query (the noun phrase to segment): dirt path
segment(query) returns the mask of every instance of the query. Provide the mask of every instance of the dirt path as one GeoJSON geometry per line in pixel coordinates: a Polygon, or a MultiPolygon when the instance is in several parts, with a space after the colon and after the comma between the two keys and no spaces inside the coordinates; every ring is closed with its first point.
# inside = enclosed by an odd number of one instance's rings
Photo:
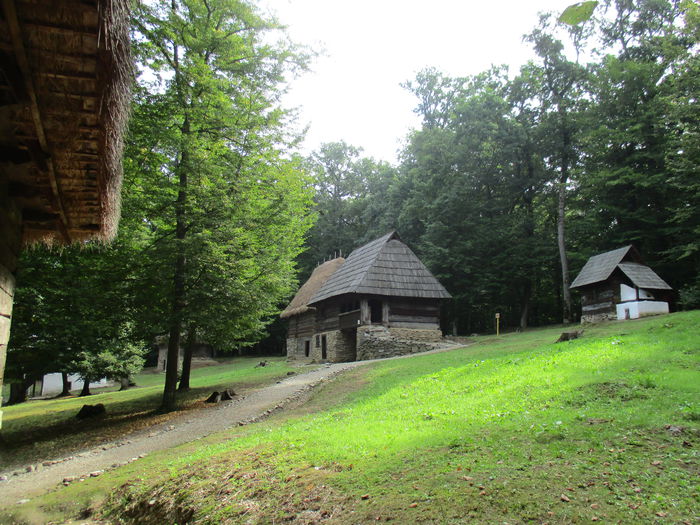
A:
{"type": "MultiPolygon", "coordinates": [[[[313,371],[289,377],[277,383],[231,401],[221,403],[215,407],[187,413],[161,424],[124,436],[120,440],[102,445],[33,471],[20,473],[3,472],[7,479],[0,482],[0,505],[13,504],[33,497],[63,482],[65,478],[78,479],[101,474],[104,470],[134,461],[152,452],[176,446],[231,427],[252,422],[265,416],[323,382],[346,370],[377,360],[330,364],[313,371]]],[[[415,355],[445,351],[462,345],[455,345],[415,355]]],[[[389,359],[408,358],[413,356],[408,355],[389,359]]]]}

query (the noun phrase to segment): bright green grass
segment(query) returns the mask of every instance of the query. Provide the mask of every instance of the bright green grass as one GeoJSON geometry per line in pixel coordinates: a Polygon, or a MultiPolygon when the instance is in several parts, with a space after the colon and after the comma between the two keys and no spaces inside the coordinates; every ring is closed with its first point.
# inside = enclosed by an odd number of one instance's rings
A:
{"type": "MultiPolygon", "coordinates": [[[[137,387],[122,391],[103,392],[97,389],[91,397],[74,397],[29,401],[25,403],[4,407],[3,412],[3,431],[9,433],[39,426],[45,426],[51,422],[74,416],[83,404],[88,403],[92,404],[103,403],[109,411],[123,412],[128,407],[142,406],[146,408],[156,408],[162,392],[165,374],[142,373],[134,377],[137,387]]],[[[190,384],[193,389],[273,377],[283,374],[290,370],[283,358],[275,358],[269,359],[271,366],[255,368],[260,358],[238,358],[217,366],[209,366],[192,370],[190,384]]]]}
{"type": "MultiPolygon", "coordinates": [[[[311,462],[342,461],[375,463],[378,457],[383,462],[418,448],[444,446],[469,439],[468,434],[483,428],[519,429],[535,436],[549,433],[564,435],[587,418],[615,417],[619,423],[634,426],[665,418],[674,422],[700,412],[699,333],[694,323],[685,323],[682,328],[666,327],[670,318],[662,318],[644,324],[644,329],[627,334],[591,340],[586,338],[563,344],[551,345],[551,332],[536,333],[515,344],[508,339],[485,348],[481,345],[456,351],[380,363],[369,374],[370,386],[362,390],[352,402],[320,414],[284,425],[277,429],[234,442],[225,442],[181,459],[182,463],[195,461],[230,448],[244,448],[271,442],[300,451],[311,462]],[[631,396],[623,411],[614,403],[581,401],[582,386],[605,383],[623,383],[631,396]],[[522,343],[538,342],[543,338],[549,343],[525,350],[522,343]],[[653,396],[653,408],[645,392],[657,388],[664,396],[653,396]]],[[[700,316],[685,314],[687,320],[700,321],[700,316]]],[[[674,325],[683,318],[676,315],[674,325]]]]}
{"type": "Polygon", "coordinates": [[[68,500],[95,507],[95,493],[112,491],[105,512],[126,523],[256,523],[291,522],[365,523],[378,521],[440,523],[563,523],[609,521],[624,523],[691,522],[698,520],[700,416],[700,311],[622,323],[610,323],[587,329],[583,340],[553,345],[561,327],[481,340],[470,348],[379,363],[357,369],[320,390],[310,404],[327,408],[311,414],[297,413],[243,429],[232,430],[162,453],[46,497],[32,508],[50,512],[76,512],[64,504],[68,500]],[[352,392],[352,381],[362,385],[352,392]]]}
{"type": "MultiPolygon", "coordinates": [[[[89,440],[91,434],[98,434],[95,439],[115,437],[111,434],[129,430],[128,426],[138,419],[138,424],[145,424],[160,403],[165,375],[161,373],[145,372],[135,376],[136,387],[123,391],[95,390],[95,394],[88,397],[71,397],[43,400],[34,400],[4,408],[2,436],[5,445],[0,453],[0,465],[19,464],[23,461],[36,461],[50,458],[61,453],[61,448],[71,448],[89,440]],[[83,405],[104,403],[108,419],[78,423],[74,417],[83,405]],[[36,447],[30,447],[31,443],[42,442],[43,458],[37,455],[36,447]],[[28,447],[26,455],[23,449],[28,447]]],[[[211,390],[227,388],[251,387],[270,383],[292,370],[284,358],[266,358],[269,366],[257,367],[260,358],[235,358],[218,365],[192,369],[191,377],[191,391],[178,394],[178,401],[182,407],[206,397],[211,390]]]]}

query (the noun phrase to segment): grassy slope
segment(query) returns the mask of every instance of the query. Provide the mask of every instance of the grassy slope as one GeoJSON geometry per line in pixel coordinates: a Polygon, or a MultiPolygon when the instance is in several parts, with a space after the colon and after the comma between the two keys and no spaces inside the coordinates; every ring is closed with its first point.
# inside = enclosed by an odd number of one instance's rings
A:
{"type": "MultiPolygon", "coordinates": [[[[153,413],[161,402],[164,377],[162,373],[144,372],[135,377],[137,387],[124,391],[95,390],[96,394],[89,397],[72,397],[44,400],[36,400],[3,408],[2,446],[0,450],[0,467],[25,464],[29,462],[53,458],[76,448],[118,437],[128,431],[166,420],[177,413],[163,415],[153,413]],[[108,414],[106,418],[93,421],[78,422],[74,417],[84,404],[93,404],[104,403],[108,414]]],[[[271,366],[255,368],[260,358],[236,358],[217,365],[193,369],[191,377],[191,390],[178,396],[181,410],[201,408],[203,399],[213,390],[226,388],[241,389],[267,384],[286,374],[291,369],[283,358],[266,359],[271,366]]]]}
{"type": "Polygon", "coordinates": [[[79,502],[81,507],[93,505],[114,485],[122,485],[102,510],[126,522],[272,523],[281,521],[347,523],[376,521],[446,523],[563,523],[596,521],[693,523],[698,519],[698,459],[700,408],[700,311],[638,321],[608,324],[587,330],[583,340],[553,345],[560,328],[487,339],[471,347],[450,352],[384,362],[356,370],[320,391],[310,404],[321,410],[236,430],[157,455],[101,477],[60,490],[27,507],[25,512],[76,512],[66,501],[79,502]]]}

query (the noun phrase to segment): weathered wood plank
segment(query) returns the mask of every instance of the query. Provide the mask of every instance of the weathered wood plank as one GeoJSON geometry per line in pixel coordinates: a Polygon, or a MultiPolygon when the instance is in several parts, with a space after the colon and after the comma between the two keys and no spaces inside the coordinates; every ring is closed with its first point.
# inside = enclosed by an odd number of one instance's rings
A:
{"type": "Polygon", "coordinates": [[[427,329],[432,329],[436,330],[440,328],[438,323],[422,323],[400,322],[395,323],[390,323],[392,327],[401,328],[427,329]]]}
{"type": "Polygon", "coordinates": [[[601,311],[610,309],[614,309],[614,304],[611,302],[604,302],[600,303],[585,305],[582,306],[582,311],[587,313],[592,312],[601,311]]]}
{"type": "Polygon", "coordinates": [[[4,239],[0,238],[0,266],[2,266],[11,273],[15,273],[17,269],[18,261],[18,254],[12,249],[7,244],[4,239]]]}
{"type": "Polygon", "coordinates": [[[422,308],[417,305],[411,308],[401,307],[396,307],[392,306],[390,309],[392,315],[401,315],[405,316],[418,315],[439,315],[440,309],[435,307],[427,306],[422,308]]]}
{"type": "MultiPolygon", "coordinates": [[[[10,325],[11,321],[10,318],[0,314],[0,345],[6,345],[9,339],[10,329],[10,325]]],[[[3,355],[0,359],[4,359],[3,355]]]]}
{"type": "Polygon", "coordinates": [[[389,320],[390,323],[406,323],[404,322],[413,323],[438,323],[439,319],[438,316],[408,316],[390,315],[389,320]]]}
{"type": "Polygon", "coordinates": [[[0,263],[0,290],[4,291],[9,295],[13,297],[14,296],[15,282],[15,277],[13,273],[6,267],[0,263]]]}
{"type": "Polygon", "coordinates": [[[13,304],[13,296],[9,295],[5,290],[0,290],[0,316],[2,316],[10,318],[12,314],[13,304]]]}

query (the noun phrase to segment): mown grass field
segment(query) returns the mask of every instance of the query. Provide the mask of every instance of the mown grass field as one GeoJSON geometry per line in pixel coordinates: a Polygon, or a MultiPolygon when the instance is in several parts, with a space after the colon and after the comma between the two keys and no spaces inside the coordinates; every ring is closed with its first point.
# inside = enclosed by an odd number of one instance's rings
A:
{"type": "Polygon", "coordinates": [[[96,478],[60,489],[21,508],[8,509],[5,519],[36,521],[91,515],[118,523],[462,523],[697,523],[700,518],[700,463],[700,311],[587,328],[584,339],[553,345],[561,327],[480,339],[476,345],[454,351],[378,363],[356,369],[318,391],[306,405],[262,423],[230,431],[151,456],[96,478]]]}
{"type": "Polygon", "coordinates": [[[180,411],[169,414],[158,414],[154,412],[160,404],[165,375],[161,373],[150,371],[141,372],[134,379],[137,386],[121,392],[115,389],[93,390],[95,394],[88,397],[71,397],[32,401],[3,408],[3,427],[0,433],[0,469],[56,457],[78,448],[116,438],[130,431],[164,421],[183,411],[203,407],[202,401],[214,390],[227,388],[238,389],[250,389],[274,382],[291,370],[284,358],[264,358],[270,364],[265,367],[256,367],[261,358],[237,358],[224,361],[220,365],[196,368],[191,372],[190,391],[178,394],[180,411]],[[75,416],[83,405],[104,403],[108,417],[93,420],[78,421],[75,416]]]}

